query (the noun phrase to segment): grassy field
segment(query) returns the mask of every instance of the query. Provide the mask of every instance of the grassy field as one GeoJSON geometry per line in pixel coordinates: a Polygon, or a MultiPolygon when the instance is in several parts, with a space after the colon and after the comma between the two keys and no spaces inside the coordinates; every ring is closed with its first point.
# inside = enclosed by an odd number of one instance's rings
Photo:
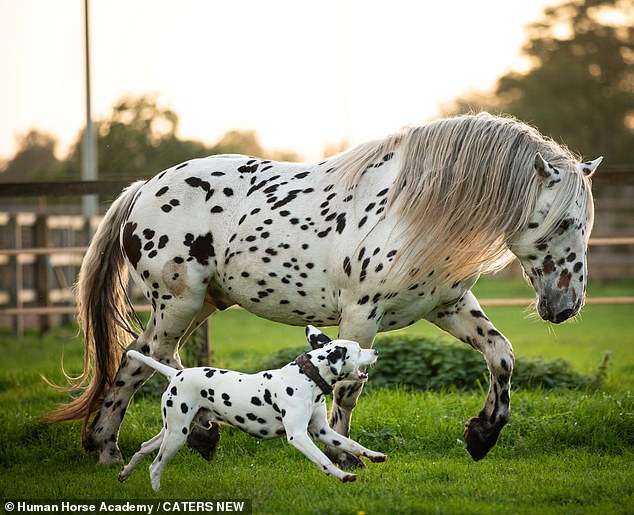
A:
{"type": "MultiPolygon", "coordinates": [[[[528,317],[524,308],[487,308],[487,314],[514,344],[516,355],[567,359],[579,371],[594,371],[607,351],[612,356],[607,383],[597,391],[515,391],[512,398],[513,415],[498,444],[484,460],[475,464],[465,451],[462,439],[463,423],[480,410],[485,393],[448,390],[440,393],[382,390],[364,394],[354,415],[352,436],[367,446],[389,454],[386,464],[368,464],[355,483],[341,484],[324,474],[282,439],[261,442],[232,429],[224,429],[216,461],[208,463],[184,448],[164,472],[162,490],[156,495],[150,488],[146,461],[124,485],[117,482],[118,469],[98,467],[93,456],[85,456],[79,445],[80,424],[46,426],[37,418],[64,398],[43,384],[39,373],[61,382],[60,357],[71,372],[79,369],[83,346],[74,328],[60,328],[42,338],[32,335],[16,341],[6,331],[0,334],[0,468],[0,499],[249,499],[255,513],[367,513],[633,513],[634,498],[634,306],[587,306],[579,319],[556,327],[528,317]]],[[[211,324],[215,364],[240,369],[251,369],[263,357],[280,348],[301,345],[304,330],[267,322],[240,311],[229,311],[216,315],[211,324]]],[[[147,398],[138,398],[129,409],[121,433],[121,446],[126,458],[161,427],[157,401],[147,398]]],[[[480,297],[531,295],[520,283],[488,281],[480,284],[480,297]]],[[[634,288],[632,281],[615,284],[590,284],[590,295],[632,295],[634,288]]],[[[407,334],[434,335],[440,331],[422,321],[406,330],[407,334]]]]}

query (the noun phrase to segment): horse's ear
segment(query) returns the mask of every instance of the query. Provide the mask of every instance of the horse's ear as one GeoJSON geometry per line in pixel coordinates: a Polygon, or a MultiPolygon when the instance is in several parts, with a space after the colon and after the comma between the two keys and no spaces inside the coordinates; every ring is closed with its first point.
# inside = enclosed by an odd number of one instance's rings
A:
{"type": "Polygon", "coordinates": [[[604,156],[597,157],[595,160],[577,164],[577,167],[581,173],[588,177],[592,177],[600,163],[602,162],[604,156]]]}
{"type": "Polygon", "coordinates": [[[550,166],[548,162],[543,158],[540,152],[537,152],[535,156],[534,165],[535,170],[537,175],[543,179],[547,179],[551,176],[550,166]]]}
{"type": "Polygon", "coordinates": [[[305,331],[307,340],[313,349],[317,349],[322,347],[328,344],[331,340],[328,336],[313,326],[308,325],[305,331]]]}

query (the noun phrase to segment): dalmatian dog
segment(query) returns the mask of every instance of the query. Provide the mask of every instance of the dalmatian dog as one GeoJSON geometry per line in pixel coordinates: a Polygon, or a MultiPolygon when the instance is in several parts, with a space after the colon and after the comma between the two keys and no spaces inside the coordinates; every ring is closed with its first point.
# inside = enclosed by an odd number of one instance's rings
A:
{"type": "Polygon", "coordinates": [[[312,326],[306,328],[307,338],[313,349],[282,368],[250,374],[207,367],[200,367],[178,370],[163,364],[134,350],[127,351],[128,356],[156,370],[171,380],[162,397],[163,428],[156,436],[145,442],[119,474],[119,481],[125,481],[144,457],[158,448],[158,455],[150,466],[151,485],[155,491],[159,490],[161,476],[165,467],[186,441],[195,415],[202,407],[210,411],[212,422],[230,424],[257,438],[270,438],[286,435],[288,442],[312,461],[325,473],[347,482],[356,481],[356,475],[338,469],[309,437],[358,457],[363,456],[374,462],[383,462],[387,458],[384,454],[367,449],[356,442],[335,432],[328,424],[325,397],[332,392],[334,384],[342,380],[364,383],[367,379],[366,368],[377,361],[377,350],[363,349],[356,342],[340,339],[333,340],[312,326]]]}

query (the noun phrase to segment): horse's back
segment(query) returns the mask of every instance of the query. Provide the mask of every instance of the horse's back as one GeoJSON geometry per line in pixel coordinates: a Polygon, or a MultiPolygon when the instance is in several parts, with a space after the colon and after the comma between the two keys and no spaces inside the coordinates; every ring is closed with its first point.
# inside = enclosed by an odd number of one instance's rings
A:
{"type": "Polygon", "coordinates": [[[150,296],[158,289],[160,295],[181,295],[196,288],[196,284],[205,283],[207,289],[222,297],[222,304],[237,303],[263,316],[289,323],[323,322],[336,323],[336,307],[325,287],[324,276],[329,268],[328,253],[333,254],[327,242],[329,236],[343,232],[346,214],[334,212],[331,217],[326,213],[319,219],[327,193],[320,191],[323,177],[318,166],[296,163],[281,163],[241,156],[223,156],[189,161],[158,174],[143,186],[122,228],[122,244],[127,257],[150,296]],[[315,290],[321,292],[319,303],[309,294],[315,290]]]}

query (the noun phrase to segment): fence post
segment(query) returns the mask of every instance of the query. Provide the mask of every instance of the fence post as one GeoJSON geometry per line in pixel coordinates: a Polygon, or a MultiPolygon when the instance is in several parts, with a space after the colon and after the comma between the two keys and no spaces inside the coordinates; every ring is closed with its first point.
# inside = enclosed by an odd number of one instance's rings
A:
{"type": "MultiPolygon", "coordinates": [[[[17,309],[22,309],[22,300],[23,274],[22,267],[19,260],[19,254],[9,256],[9,270],[11,271],[10,288],[10,298],[11,306],[17,309]]],[[[22,246],[21,228],[19,224],[17,214],[11,214],[8,221],[10,242],[14,249],[20,249],[22,246]]],[[[12,317],[12,329],[14,336],[21,338],[24,334],[24,320],[22,315],[17,314],[12,317]]]]}
{"type": "MultiPolygon", "coordinates": [[[[49,263],[50,259],[49,255],[37,255],[35,263],[35,276],[36,280],[35,284],[37,293],[38,302],[40,306],[47,307],[50,305],[50,290],[49,263]]],[[[42,248],[49,248],[49,234],[46,214],[37,214],[34,227],[34,239],[35,247],[42,248]]],[[[50,319],[49,315],[39,315],[39,331],[41,335],[50,329],[50,319]]]]}

